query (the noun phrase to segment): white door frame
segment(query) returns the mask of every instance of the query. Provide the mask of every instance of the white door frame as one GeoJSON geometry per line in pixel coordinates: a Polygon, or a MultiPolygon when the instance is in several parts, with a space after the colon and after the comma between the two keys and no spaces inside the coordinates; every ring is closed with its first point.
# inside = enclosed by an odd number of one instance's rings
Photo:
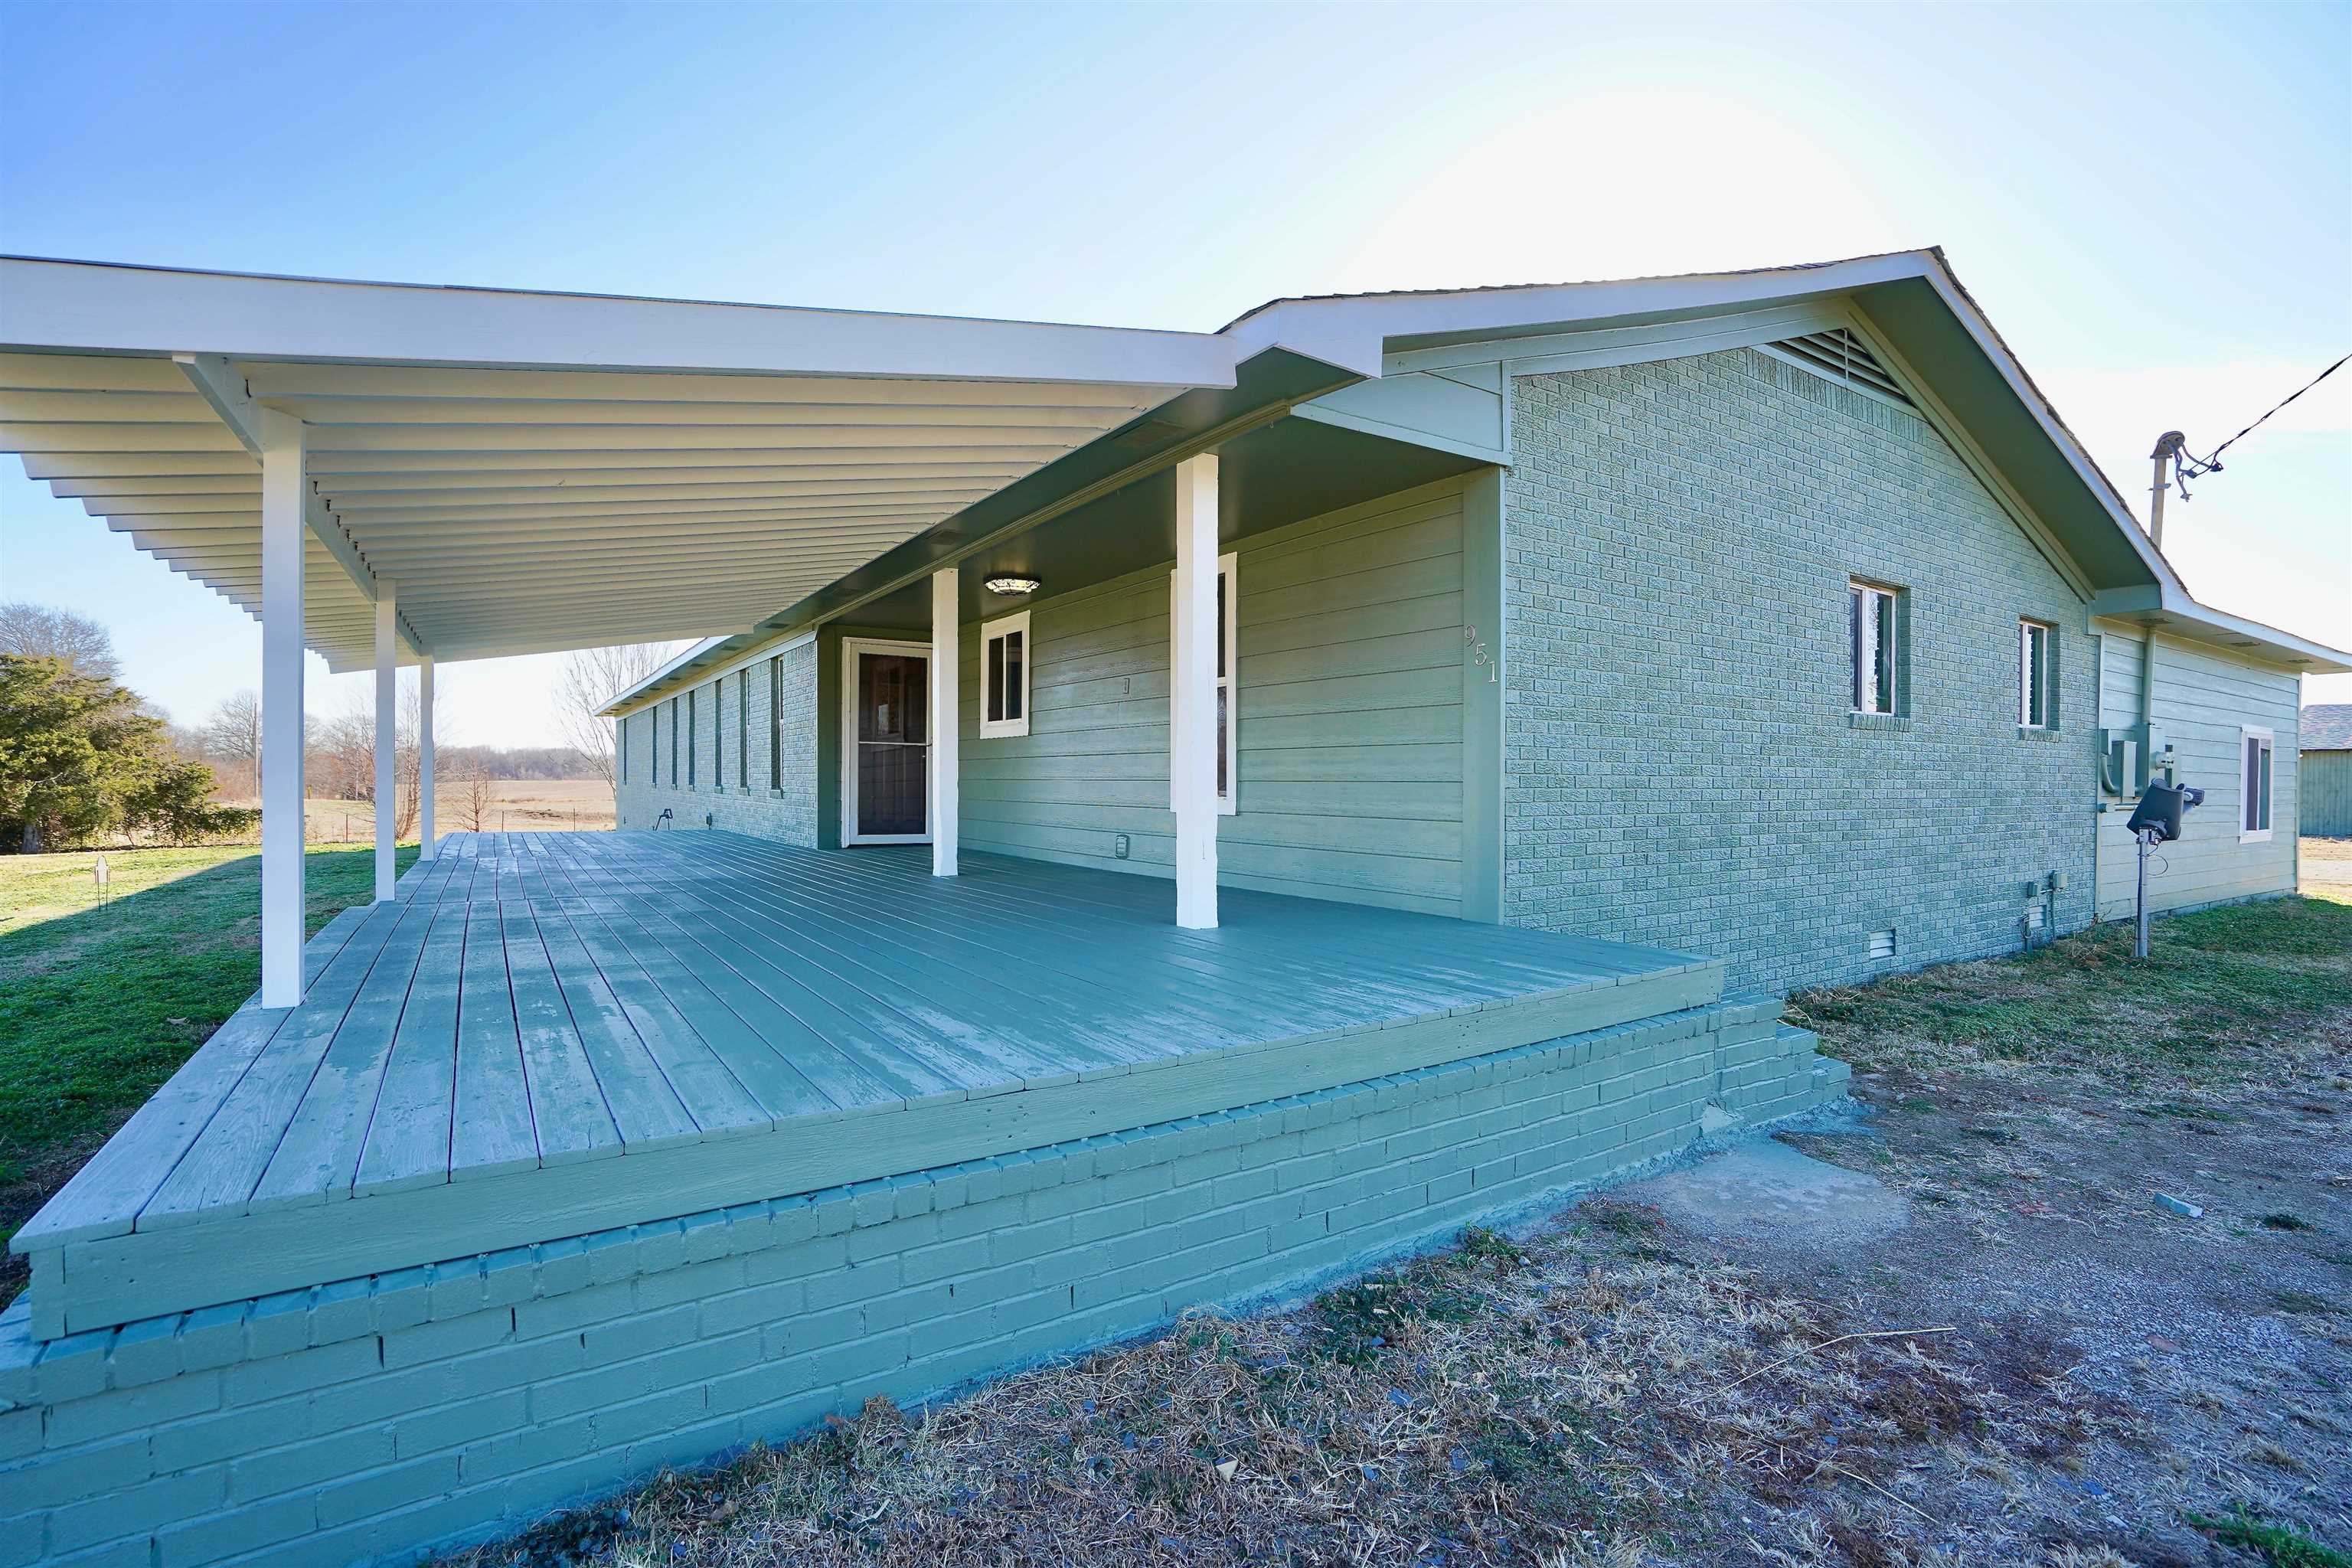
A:
{"type": "MultiPolygon", "coordinates": [[[[841,643],[841,672],[842,700],[840,720],[842,843],[845,847],[865,845],[929,843],[930,791],[925,790],[926,832],[910,835],[857,835],[857,658],[865,652],[919,658],[926,664],[924,689],[929,693],[929,662],[932,650],[927,642],[845,637],[841,643]]],[[[936,735],[937,716],[927,713],[927,724],[936,735]]]]}

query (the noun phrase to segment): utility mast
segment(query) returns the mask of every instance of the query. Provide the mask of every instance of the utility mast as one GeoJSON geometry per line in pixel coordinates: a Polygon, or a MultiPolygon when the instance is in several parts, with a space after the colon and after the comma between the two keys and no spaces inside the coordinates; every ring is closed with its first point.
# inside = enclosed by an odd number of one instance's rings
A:
{"type": "Polygon", "coordinates": [[[2167,475],[2168,463],[2172,464],[2177,471],[2180,455],[2185,446],[2185,436],[2176,430],[2164,433],[2159,438],[2152,454],[2154,468],[2149,519],[2149,531],[2152,543],[2161,554],[2163,547],[2164,514],[2166,493],[2169,487],[2167,475]]]}

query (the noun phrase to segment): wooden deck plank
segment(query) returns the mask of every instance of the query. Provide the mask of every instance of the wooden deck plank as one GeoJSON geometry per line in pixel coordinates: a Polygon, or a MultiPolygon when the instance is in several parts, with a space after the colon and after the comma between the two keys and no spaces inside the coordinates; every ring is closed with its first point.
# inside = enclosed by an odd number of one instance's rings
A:
{"type": "Polygon", "coordinates": [[[540,1152],[531,1093],[509,979],[499,900],[469,903],[460,969],[448,1169],[453,1180],[538,1165],[540,1152]]]}
{"type": "Polygon", "coordinates": [[[664,1068],[560,911],[544,914],[526,903],[516,907],[529,916],[573,1026],[596,1077],[625,1150],[633,1152],[700,1141],[701,1129],[664,1068]]]}
{"type": "Polygon", "coordinates": [[[447,1181],[460,978],[467,904],[454,899],[436,907],[398,1021],[361,1148],[351,1191],[357,1196],[447,1181]]]}
{"type": "Polygon", "coordinates": [[[541,921],[562,921],[580,952],[595,970],[638,1038],[659,1065],[664,1077],[691,1117],[700,1138],[729,1136],[772,1125],[772,1116],[681,1016],[625,948],[604,929],[599,917],[581,900],[558,897],[540,906],[541,921]]]}
{"type": "Polygon", "coordinates": [[[541,943],[527,902],[520,900],[499,903],[498,915],[540,1162],[553,1164],[621,1152],[623,1138],[541,943]]]}

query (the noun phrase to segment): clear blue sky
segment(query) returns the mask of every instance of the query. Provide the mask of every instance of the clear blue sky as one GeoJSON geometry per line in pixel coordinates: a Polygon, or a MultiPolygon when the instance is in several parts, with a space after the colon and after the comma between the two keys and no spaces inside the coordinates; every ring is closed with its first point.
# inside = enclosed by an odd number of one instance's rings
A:
{"type": "MultiPolygon", "coordinates": [[[[2153,436],[2176,426],[2205,450],[2352,344],[2352,7],[1213,7],[42,5],[0,5],[0,250],[184,266],[1208,329],[1277,294],[1567,279],[1782,263],[1936,243],[2125,493],[2141,498],[2153,436]]],[[[2343,646],[2352,645],[2352,370],[2242,444],[2168,524],[2175,562],[2208,602],[2343,646]]],[[[258,634],[247,619],[26,481],[12,460],[0,474],[0,595],[69,605],[111,625],[135,684],[187,721],[257,675],[258,634]]],[[[549,659],[453,667],[459,738],[551,741],[549,659]]],[[[313,708],[339,709],[364,679],[314,670],[313,708]]],[[[2352,700],[2352,677],[2313,684],[2306,700],[2352,700]]]]}

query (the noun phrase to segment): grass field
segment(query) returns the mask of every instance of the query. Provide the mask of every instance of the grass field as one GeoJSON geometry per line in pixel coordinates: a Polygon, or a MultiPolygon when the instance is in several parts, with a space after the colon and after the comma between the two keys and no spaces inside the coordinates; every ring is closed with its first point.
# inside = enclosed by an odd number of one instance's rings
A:
{"type": "MultiPolygon", "coordinates": [[[[444,780],[436,784],[437,831],[601,831],[613,829],[615,820],[613,790],[596,778],[562,780],[488,781],[478,808],[469,781],[444,780]]],[[[372,843],[375,821],[371,802],[315,796],[305,803],[307,834],[312,843],[372,843]]],[[[227,803],[254,808],[258,803],[247,798],[227,803]]]]}
{"type": "MultiPolygon", "coordinates": [[[[109,851],[110,902],[98,908],[89,851],[0,858],[0,1235],[10,1234],[258,986],[258,856],[249,846],[109,851]]],[[[373,851],[313,847],[306,879],[308,928],[314,931],[340,910],[373,896],[373,851]]],[[[22,1283],[20,1264],[0,1264],[0,1299],[22,1283]]],[[[415,858],[413,845],[398,851],[403,869],[415,858]]]]}

